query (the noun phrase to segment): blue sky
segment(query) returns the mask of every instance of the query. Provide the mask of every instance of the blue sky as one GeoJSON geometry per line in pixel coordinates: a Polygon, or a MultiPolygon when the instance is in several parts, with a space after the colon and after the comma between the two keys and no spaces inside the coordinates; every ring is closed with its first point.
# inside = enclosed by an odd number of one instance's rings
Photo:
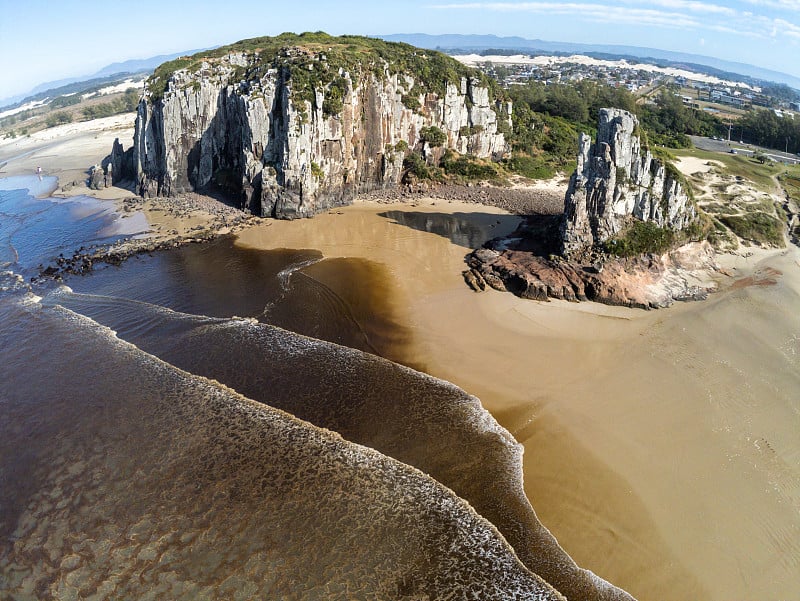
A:
{"type": "Polygon", "coordinates": [[[212,46],[250,37],[277,34],[284,31],[326,31],[332,34],[447,33],[512,35],[556,41],[627,44],[694,53],[753,64],[800,76],[800,0],[753,0],[700,2],[695,0],[581,0],[573,2],[468,2],[448,0],[407,0],[388,3],[349,1],[275,1],[139,0],[132,2],[107,2],[68,0],[0,0],[0,99],[25,92],[40,83],[72,76],[88,75],[113,62],[212,46]]]}

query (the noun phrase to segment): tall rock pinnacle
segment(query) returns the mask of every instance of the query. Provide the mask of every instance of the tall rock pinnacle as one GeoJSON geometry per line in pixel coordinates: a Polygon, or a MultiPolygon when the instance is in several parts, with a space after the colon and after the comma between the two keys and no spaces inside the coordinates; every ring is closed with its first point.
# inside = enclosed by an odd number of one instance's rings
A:
{"type": "Polygon", "coordinates": [[[680,230],[696,219],[696,210],[674,169],[652,156],[648,148],[643,148],[638,132],[638,120],[633,114],[620,109],[607,108],[600,110],[597,139],[593,145],[588,135],[581,134],[576,171],[572,175],[565,199],[564,219],[561,228],[561,253],[570,260],[585,257],[595,248],[621,232],[635,220],[654,222],[657,226],[680,230]]]}

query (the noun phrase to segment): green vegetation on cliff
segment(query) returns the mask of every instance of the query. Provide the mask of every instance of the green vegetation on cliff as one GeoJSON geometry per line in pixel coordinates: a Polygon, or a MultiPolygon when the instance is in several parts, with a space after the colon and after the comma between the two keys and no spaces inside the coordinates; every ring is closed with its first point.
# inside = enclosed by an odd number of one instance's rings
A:
{"type": "Polygon", "coordinates": [[[337,103],[346,91],[340,71],[350,73],[353,80],[370,73],[380,79],[392,74],[406,74],[414,78],[413,93],[403,97],[410,109],[419,109],[417,93],[428,92],[443,96],[448,84],[460,85],[461,78],[474,78],[490,89],[490,93],[497,98],[505,95],[494,81],[476,69],[470,68],[441,52],[420,49],[407,44],[390,42],[378,39],[351,35],[335,37],[322,32],[306,33],[301,34],[286,33],[273,37],[252,38],[164,63],[156,69],[148,84],[154,101],[162,97],[174,72],[183,69],[193,72],[198,70],[204,61],[212,64],[232,53],[246,53],[250,66],[237,69],[230,78],[230,83],[260,79],[269,69],[281,69],[288,75],[293,93],[298,98],[315,102],[315,90],[333,91],[334,98],[325,110],[331,114],[336,114],[337,103]]]}
{"type": "Polygon", "coordinates": [[[714,225],[712,221],[707,215],[700,213],[698,218],[682,230],[677,230],[667,227],[660,227],[652,222],[635,220],[626,228],[603,245],[605,251],[613,255],[624,257],[632,257],[649,253],[660,255],[681,245],[706,239],[711,235],[714,225]]]}
{"type": "Polygon", "coordinates": [[[676,239],[676,232],[670,228],[660,227],[652,222],[645,222],[636,220],[624,231],[605,243],[605,250],[611,254],[626,257],[632,257],[647,253],[662,254],[674,246],[676,239]]]}
{"type": "Polygon", "coordinates": [[[766,213],[757,211],[750,213],[746,213],[742,215],[723,215],[719,217],[720,221],[742,239],[760,244],[765,244],[778,247],[784,247],[784,232],[786,228],[785,223],[766,213]]]}

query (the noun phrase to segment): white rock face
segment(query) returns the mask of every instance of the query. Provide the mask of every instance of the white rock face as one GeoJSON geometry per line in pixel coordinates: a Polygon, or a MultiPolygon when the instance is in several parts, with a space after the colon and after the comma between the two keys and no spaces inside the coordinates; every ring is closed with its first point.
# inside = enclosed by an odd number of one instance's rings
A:
{"type": "Polygon", "coordinates": [[[387,67],[382,78],[367,70],[360,77],[339,71],[346,84],[340,110],[330,115],[323,109],[329,89],[316,89],[314,102],[292,93],[292,81],[288,68],[271,69],[257,81],[238,81],[234,72],[252,60],[241,54],[232,54],[212,66],[204,63],[198,72],[177,71],[172,75],[162,99],[144,99],[139,107],[134,144],[135,163],[140,195],[165,196],[204,188],[213,182],[241,195],[241,205],[261,215],[289,218],[309,216],[335,205],[347,204],[359,193],[399,185],[406,148],[425,150],[419,134],[422,127],[435,126],[447,133],[446,147],[481,157],[498,156],[508,151],[504,135],[497,132],[497,116],[487,89],[476,80],[463,78],[458,84],[447,84],[444,97],[422,90],[410,74],[390,74],[387,67]],[[418,99],[419,109],[408,108],[402,100],[404,96],[418,99]]]}
{"type": "Polygon", "coordinates": [[[681,230],[696,219],[696,209],[678,179],[658,160],[653,158],[648,149],[643,149],[638,134],[638,120],[633,114],[620,109],[601,109],[596,143],[592,144],[589,136],[582,134],[580,138],[577,169],[571,178],[565,201],[565,215],[561,231],[563,255],[572,258],[580,257],[595,246],[604,243],[631,223],[633,219],[652,222],[659,226],[681,230]]]}

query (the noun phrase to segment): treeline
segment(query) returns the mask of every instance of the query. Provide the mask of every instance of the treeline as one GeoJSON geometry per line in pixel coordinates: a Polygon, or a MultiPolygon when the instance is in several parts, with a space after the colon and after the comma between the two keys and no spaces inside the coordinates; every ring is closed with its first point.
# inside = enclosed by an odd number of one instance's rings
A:
{"type": "Polygon", "coordinates": [[[800,152],[800,120],[792,119],[787,116],[779,117],[774,111],[761,109],[747,113],[735,126],[742,128],[742,139],[750,143],[777,150],[795,153],[800,152]]]}
{"type": "Polygon", "coordinates": [[[139,97],[137,90],[133,88],[129,88],[121,97],[108,102],[88,106],[82,109],[82,113],[86,119],[94,119],[111,116],[122,113],[135,111],[138,105],[139,97]]]}
{"type": "MultiPolygon", "coordinates": [[[[515,151],[536,156],[546,156],[547,161],[556,166],[568,164],[574,158],[578,131],[594,134],[599,108],[613,107],[627,110],[637,115],[648,144],[672,148],[691,148],[690,135],[727,137],[730,125],[711,113],[687,106],[670,88],[663,89],[652,104],[637,105],[634,96],[625,89],[584,81],[576,84],[545,85],[536,81],[507,90],[514,103],[514,128],[509,137],[515,151]]],[[[795,120],[788,116],[779,117],[773,110],[756,109],[748,112],[732,126],[742,132],[738,139],[764,147],[794,153],[800,152],[800,119],[795,120]]],[[[790,90],[785,96],[793,96],[790,90]]]]}
{"type": "Polygon", "coordinates": [[[572,142],[569,148],[574,156],[577,131],[594,133],[598,113],[601,108],[608,107],[620,108],[636,114],[649,143],[675,148],[691,147],[690,135],[721,135],[726,126],[715,116],[686,106],[681,99],[668,90],[663,90],[652,105],[637,105],[635,97],[625,88],[618,88],[587,81],[574,84],[545,85],[535,82],[513,87],[508,91],[514,102],[514,134],[512,142],[516,149],[523,152],[539,149],[561,156],[566,149],[564,133],[572,142]],[[560,133],[550,131],[555,126],[566,130],[560,133]],[[553,122],[553,117],[562,120],[553,122]]]}
{"type": "MultiPolygon", "coordinates": [[[[577,142],[580,132],[596,135],[597,117],[601,108],[610,107],[623,109],[638,115],[643,143],[655,151],[661,146],[672,148],[689,148],[693,145],[689,136],[722,136],[727,134],[728,126],[714,115],[688,106],[669,88],[664,88],[651,104],[637,104],[637,98],[625,88],[618,88],[586,80],[577,83],[549,85],[532,81],[522,85],[512,86],[506,91],[513,103],[512,127],[508,127],[501,119],[498,129],[504,133],[511,146],[512,154],[500,164],[506,169],[535,179],[552,177],[558,170],[568,173],[574,169],[577,152],[577,142]]],[[[770,135],[772,140],[783,135],[783,130],[775,128],[774,120],[768,119],[769,128],[764,126],[765,115],[758,113],[747,117],[761,126],[763,143],[770,135]]]]}
{"type": "Polygon", "coordinates": [[[596,129],[596,119],[600,108],[612,106],[635,111],[635,99],[628,91],[587,81],[574,85],[545,85],[535,82],[512,87],[507,91],[513,102],[513,130],[505,132],[512,147],[512,156],[506,163],[512,171],[534,178],[551,177],[557,171],[572,171],[576,159],[578,135],[583,131],[594,133],[596,129]]]}
{"type": "Polygon", "coordinates": [[[723,131],[727,129],[721,120],[712,114],[685,105],[680,97],[665,89],[657,97],[654,105],[640,105],[637,112],[643,129],[648,135],[651,143],[672,148],[689,148],[693,145],[688,135],[707,136],[722,135],[723,131]]]}

